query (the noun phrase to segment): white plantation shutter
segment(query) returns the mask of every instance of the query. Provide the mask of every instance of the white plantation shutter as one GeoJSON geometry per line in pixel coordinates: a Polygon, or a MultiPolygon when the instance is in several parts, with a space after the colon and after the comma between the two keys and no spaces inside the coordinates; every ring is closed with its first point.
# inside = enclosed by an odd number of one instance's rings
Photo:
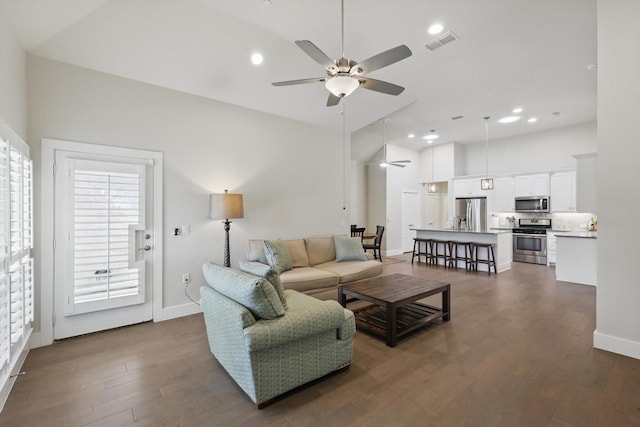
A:
{"type": "Polygon", "coordinates": [[[32,164],[28,154],[29,150],[28,146],[0,120],[0,387],[7,378],[9,368],[15,361],[26,344],[25,338],[31,330],[31,323],[34,317],[33,261],[31,257],[33,225],[32,164]]]}
{"type": "Polygon", "coordinates": [[[70,171],[74,213],[70,229],[73,230],[71,238],[74,253],[72,265],[73,289],[68,299],[67,314],[76,314],[144,302],[144,269],[130,265],[130,253],[133,249],[130,229],[142,223],[142,205],[144,201],[142,168],[134,165],[122,165],[104,162],[78,160],[70,162],[72,167],[70,171]]]}
{"type": "Polygon", "coordinates": [[[20,263],[13,263],[10,268],[10,323],[11,345],[17,343],[22,337],[24,330],[24,299],[23,278],[22,269],[20,263]]]}
{"type": "Polygon", "coordinates": [[[9,151],[9,184],[10,210],[9,214],[10,218],[10,255],[12,261],[21,258],[21,252],[23,247],[22,232],[23,225],[22,220],[22,200],[23,196],[22,181],[22,157],[19,151],[12,146],[9,151]]]}
{"type": "Polygon", "coordinates": [[[10,348],[10,313],[9,302],[10,298],[8,282],[8,278],[5,273],[0,273],[0,369],[2,369],[9,360],[10,348]]]}
{"type": "Polygon", "coordinates": [[[7,269],[8,265],[8,250],[9,246],[8,229],[9,212],[8,207],[8,144],[0,137],[0,371],[8,364],[10,355],[10,301],[11,297],[10,293],[8,273],[7,269]]]}

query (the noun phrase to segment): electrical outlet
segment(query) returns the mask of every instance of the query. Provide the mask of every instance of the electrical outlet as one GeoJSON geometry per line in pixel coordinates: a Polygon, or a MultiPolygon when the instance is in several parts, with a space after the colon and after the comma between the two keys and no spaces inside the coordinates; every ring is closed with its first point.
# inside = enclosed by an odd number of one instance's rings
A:
{"type": "Polygon", "coordinates": [[[182,284],[184,285],[188,285],[190,282],[190,274],[188,273],[184,273],[182,276],[182,284]]]}

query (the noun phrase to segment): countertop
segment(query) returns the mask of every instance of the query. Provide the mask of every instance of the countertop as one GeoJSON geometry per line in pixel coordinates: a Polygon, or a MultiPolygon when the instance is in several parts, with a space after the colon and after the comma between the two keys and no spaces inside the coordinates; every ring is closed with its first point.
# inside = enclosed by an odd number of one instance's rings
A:
{"type": "Polygon", "coordinates": [[[461,233],[484,234],[489,234],[494,235],[498,234],[511,233],[512,229],[491,229],[483,231],[474,231],[461,229],[445,228],[431,227],[433,228],[413,228],[410,230],[421,231],[448,232],[457,233],[461,233]]]}
{"type": "Polygon", "coordinates": [[[557,237],[582,238],[588,238],[597,239],[597,231],[571,231],[573,232],[569,232],[558,234],[557,233],[557,237]]]}

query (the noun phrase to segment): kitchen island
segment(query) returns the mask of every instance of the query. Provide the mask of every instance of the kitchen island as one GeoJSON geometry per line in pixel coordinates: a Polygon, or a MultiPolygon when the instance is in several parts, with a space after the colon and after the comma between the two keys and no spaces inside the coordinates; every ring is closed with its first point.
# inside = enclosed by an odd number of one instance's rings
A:
{"type": "Polygon", "coordinates": [[[597,280],[597,232],[581,231],[576,232],[568,232],[557,235],[556,250],[556,280],[561,281],[596,286],[597,280]]]}
{"type": "MultiPolygon", "coordinates": [[[[475,231],[447,228],[422,228],[420,229],[411,229],[416,231],[416,237],[419,238],[460,242],[466,242],[487,243],[492,245],[495,256],[496,268],[498,273],[511,269],[513,251],[512,246],[512,232],[508,229],[492,229],[484,231],[475,231]]],[[[481,264],[477,267],[479,271],[487,271],[487,264],[481,264]]],[[[465,266],[463,261],[457,261],[457,268],[464,268],[465,266]]]]}

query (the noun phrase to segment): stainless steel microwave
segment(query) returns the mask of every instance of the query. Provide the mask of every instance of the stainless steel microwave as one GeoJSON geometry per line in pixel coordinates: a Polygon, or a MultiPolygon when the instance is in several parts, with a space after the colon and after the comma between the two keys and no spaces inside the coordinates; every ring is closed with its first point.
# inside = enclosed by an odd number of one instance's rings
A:
{"type": "Polygon", "coordinates": [[[549,196],[529,196],[525,197],[515,197],[515,212],[550,212],[550,200],[549,196]]]}

